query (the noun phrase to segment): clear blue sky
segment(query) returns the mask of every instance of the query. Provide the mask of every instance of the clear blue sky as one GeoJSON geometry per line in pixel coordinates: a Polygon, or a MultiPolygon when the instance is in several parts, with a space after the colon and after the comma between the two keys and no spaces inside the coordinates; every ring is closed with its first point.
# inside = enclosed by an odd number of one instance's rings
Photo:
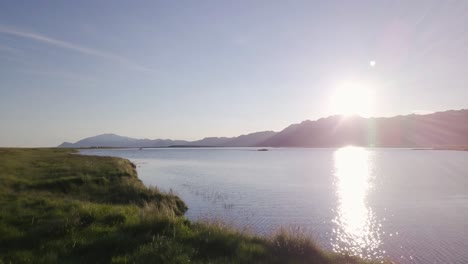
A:
{"type": "Polygon", "coordinates": [[[468,1],[269,1],[17,1],[2,0],[0,6],[0,146],[54,146],[64,141],[75,141],[85,137],[108,132],[139,138],[197,139],[207,136],[231,136],[263,130],[281,130],[289,124],[336,114],[330,103],[337,85],[343,82],[366,83],[375,93],[373,117],[464,108],[468,108],[468,1]],[[375,67],[370,67],[370,61],[375,61],[375,67]]]}

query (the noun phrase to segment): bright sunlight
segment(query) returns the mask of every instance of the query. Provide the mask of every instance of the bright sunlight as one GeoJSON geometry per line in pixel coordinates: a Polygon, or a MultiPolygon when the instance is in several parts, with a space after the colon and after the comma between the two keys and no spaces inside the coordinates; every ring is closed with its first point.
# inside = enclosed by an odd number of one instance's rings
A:
{"type": "Polygon", "coordinates": [[[375,98],[375,93],[368,85],[361,83],[348,82],[340,84],[332,95],[332,110],[334,114],[338,114],[347,116],[354,115],[359,115],[364,117],[368,117],[372,115],[374,110],[375,98]]]}

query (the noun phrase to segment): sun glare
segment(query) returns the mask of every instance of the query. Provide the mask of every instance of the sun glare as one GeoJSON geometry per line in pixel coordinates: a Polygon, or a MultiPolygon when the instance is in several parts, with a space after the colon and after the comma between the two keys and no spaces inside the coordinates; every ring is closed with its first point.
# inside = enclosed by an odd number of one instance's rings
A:
{"type": "Polygon", "coordinates": [[[375,99],[375,94],[373,90],[367,85],[356,83],[345,83],[339,86],[338,86],[332,96],[332,107],[334,114],[339,114],[348,116],[353,115],[358,115],[368,117],[373,114],[375,99]]]}
{"type": "Polygon", "coordinates": [[[382,242],[380,236],[380,224],[371,208],[367,203],[367,199],[374,180],[373,167],[373,153],[367,149],[355,147],[345,147],[335,151],[334,156],[335,172],[334,170],[336,193],[338,199],[337,214],[334,220],[336,227],[333,232],[335,237],[332,241],[332,246],[336,252],[352,254],[365,258],[380,258],[383,254],[380,248],[382,242]]]}

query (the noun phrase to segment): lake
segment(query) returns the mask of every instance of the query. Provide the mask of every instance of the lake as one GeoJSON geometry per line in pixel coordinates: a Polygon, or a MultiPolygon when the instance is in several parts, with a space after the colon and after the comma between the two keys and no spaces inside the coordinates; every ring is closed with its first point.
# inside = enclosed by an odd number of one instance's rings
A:
{"type": "Polygon", "coordinates": [[[400,263],[468,263],[468,152],[435,150],[385,149],[347,147],[338,149],[315,149],[275,148],[268,151],[258,151],[254,148],[178,148],[138,149],[104,149],[80,150],[82,154],[113,156],[127,158],[136,164],[140,179],[148,186],[152,185],[166,191],[172,191],[180,196],[188,205],[187,218],[194,220],[221,220],[231,225],[260,234],[269,234],[283,227],[307,233],[323,247],[338,252],[349,252],[363,257],[376,259],[389,258],[400,263]]]}

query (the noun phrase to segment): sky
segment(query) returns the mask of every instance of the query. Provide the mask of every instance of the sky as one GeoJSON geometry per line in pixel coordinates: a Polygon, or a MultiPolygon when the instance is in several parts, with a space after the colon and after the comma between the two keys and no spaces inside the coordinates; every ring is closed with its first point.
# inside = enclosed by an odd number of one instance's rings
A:
{"type": "Polygon", "coordinates": [[[55,146],[64,141],[74,142],[86,137],[104,133],[112,133],[139,138],[164,138],[194,140],[209,136],[234,136],[264,130],[279,131],[291,124],[351,111],[367,116],[388,116],[468,108],[468,1],[394,1],[277,1],[271,0],[203,1],[42,1],[2,0],[0,6],[0,146],[55,146]],[[362,91],[371,91],[372,99],[367,99],[362,91]],[[365,112],[354,109],[366,105],[365,112]]]}

